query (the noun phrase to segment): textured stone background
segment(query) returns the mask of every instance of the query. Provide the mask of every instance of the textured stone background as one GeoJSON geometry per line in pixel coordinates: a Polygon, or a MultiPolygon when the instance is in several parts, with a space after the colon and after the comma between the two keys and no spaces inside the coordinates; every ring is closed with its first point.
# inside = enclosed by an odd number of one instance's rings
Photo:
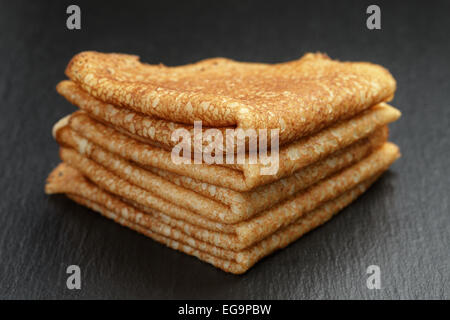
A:
{"type": "Polygon", "coordinates": [[[93,3],[76,1],[82,9],[82,31],[68,31],[65,26],[67,1],[15,1],[0,2],[0,166],[0,298],[289,298],[293,299],[352,298],[450,298],[449,264],[450,124],[450,40],[450,2],[405,1],[377,2],[382,8],[382,31],[368,31],[365,26],[367,1],[327,1],[252,3],[243,1],[165,2],[161,4],[139,1],[93,3]],[[76,109],[55,93],[55,84],[64,77],[63,71],[71,56],[83,50],[136,53],[146,62],[176,65],[216,56],[252,61],[277,62],[296,58],[308,51],[322,51],[340,60],[368,60],[388,67],[398,81],[398,91],[393,104],[403,112],[401,120],[391,126],[391,139],[400,145],[403,156],[367,193],[330,222],[280,252],[265,259],[243,276],[228,275],[196,259],[174,251],[120,226],[60,196],[47,197],[42,190],[46,176],[58,162],[57,146],[51,137],[51,126],[59,118],[76,109]],[[70,291],[65,288],[66,266],[76,264],[82,268],[82,291],[70,291]],[[383,289],[372,291],[366,288],[366,267],[372,264],[380,265],[383,289]]]}

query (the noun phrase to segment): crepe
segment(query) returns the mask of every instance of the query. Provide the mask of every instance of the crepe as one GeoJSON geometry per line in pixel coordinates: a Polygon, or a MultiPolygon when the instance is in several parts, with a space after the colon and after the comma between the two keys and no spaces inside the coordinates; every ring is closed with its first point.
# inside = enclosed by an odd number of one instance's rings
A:
{"type": "Polygon", "coordinates": [[[173,203],[167,201],[150,192],[131,184],[115,175],[93,161],[68,148],[61,148],[60,156],[63,161],[80,171],[83,175],[103,189],[129,201],[160,212],[166,215],[189,223],[211,232],[199,235],[203,241],[211,241],[214,245],[226,248],[232,247],[239,249],[247,247],[297,219],[305,213],[314,209],[323,203],[336,197],[354,187],[359,183],[374,176],[387,169],[392,162],[399,157],[398,147],[390,143],[385,143],[383,146],[373,152],[367,157],[350,167],[329,178],[322,181],[296,194],[277,205],[256,215],[246,221],[236,221],[236,217],[223,215],[220,210],[198,213],[185,209],[173,203]],[[232,241],[228,236],[222,237],[222,233],[229,233],[233,235],[232,241]]]}
{"type": "Polygon", "coordinates": [[[258,186],[269,183],[290,175],[302,168],[315,162],[369,135],[382,126],[397,119],[400,115],[399,111],[387,105],[383,104],[374,107],[360,115],[332,127],[327,128],[312,136],[301,139],[282,148],[279,153],[278,169],[275,175],[263,175],[261,169],[265,167],[262,163],[252,164],[246,163],[241,166],[229,167],[220,165],[194,164],[175,164],[172,160],[170,152],[138,141],[118,132],[112,128],[92,119],[83,112],[76,112],[57,125],[59,126],[68,125],[79,134],[99,146],[128,160],[134,161],[140,165],[158,168],[214,185],[223,187],[238,191],[248,191],[258,186]]]}
{"type": "MultiPolygon", "coordinates": [[[[80,88],[77,84],[72,81],[64,80],[57,84],[57,91],[70,102],[84,111],[94,118],[102,122],[110,125],[129,134],[145,143],[160,147],[167,150],[171,150],[178,142],[171,139],[172,134],[177,130],[182,129],[189,131],[192,137],[194,136],[194,126],[165,120],[143,114],[124,108],[119,107],[106,103],[101,100],[95,98],[80,88]]],[[[219,130],[225,138],[227,129],[233,127],[220,127],[215,129],[219,130]]],[[[200,150],[196,149],[192,138],[191,142],[192,152],[203,152],[203,148],[200,150]]],[[[202,127],[202,134],[205,134],[206,131],[212,127],[202,127]]],[[[205,139],[202,143],[202,147],[206,147],[209,143],[205,139]]],[[[270,146],[270,138],[266,140],[270,146]]],[[[232,149],[236,152],[236,146],[232,149]]],[[[283,144],[283,140],[278,143],[283,144]]],[[[222,150],[226,151],[226,148],[222,150]]]]}
{"type": "Polygon", "coordinates": [[[362,159],[387,140],[387,127],[382,127],[369,137],[364,138],[343,150],[339,151],[325,159],[312,164],[298,171],[290,176],[247,192],[238,192],[228,189],[208,184],[161,170],[157,171],[153,168],[143,168],[112,153],[105,150],[79,135],[66,125],[56,133],[57,139],[60,144],[74,149],[79,153],[83,154],[121,178],[183,208],[205,215],[211,212],[218,212],[222,215],[234,217],[236,221],[248,219],[255,214],[270,207],[326,177],[362,159]]]}
{"type": "MultiPolygon", "coordinates": [[[[121,131],[142,142],[168,150],[170,150],[177,145],[178,141],[171,139],[172,134],[177,130],[183,129],[188,131],[193,138],[194,136],[194,126],[172,122],[141,114],[125,108],[117,107],[94,98],[72,81],[60,81],[57,87],[57,91],[69,101],[87,113],[92,117],[121,131]]],[[[206,139],[202,140],[201,150],[195,148],[194,138],[191,139],[192,152],[204,152],[209,143],[206,139]]],[[[226,136],[226,131],[229,127],[223,128],[213,128],[220,131],[225,138],[226,136]]],[[[226,146],[224,141],[224,145],[218,144],[222,152],[227,152],[226,146]]],[[[210,127],[202,127],[202,135],[206,135],[210,127]]],[[[270,132],[267,136],[267,145],[270,146],[271,139],[270,132]]],[[[279,140],[279,145],[284,145],[287,141],[279,140]]],[[[233,149],[235,153],[237,143],[236,142],[233,149]]],[[[246,150],[250,150],[249,149],[247,140],[246,150]]]]}
{"type": "Polygon", "coordinates": [[[393,97],[396,86],[395,81],[389,72],[380,66],[368,63],[343,62],[335,61],[322,54],[307,54],[299,60],[276,64],[246,63],[220,58],[204,60],[194,64],[176,67],[142,64],[137,56],[118,54],[107,54],[95,52],[83,52],[73,57],[66,69],[66,75],[92,96],[107,103],[131,109],[144,114],[175,122],[191,124],[196,120],[201,120],[203,125],[214,127],[232,126],[245,129],[280,128],[280,141],[292,141],[320,130],[338,121],[352,117],[364,110],[381,102],[388,101],[393,97]]]}
{"type": "Polygon", "coordinates": [[[67,193],[70,198],[79,203],[90,208],[119,223],[143,234],[176,250],[192,255],[225,271],[237,274],[244,273],[260,259],[296,240],[304,234],[329,220],[337,212],[354,200],[370,186],[377,177],[376,176],[359,184],[354,188],[334,199],[327,202],[318,208],[307,213],[297,220],[244,250],[236,251],[218,248],[194,238],[186,233],[184,229],[171,226],[153,212],[143,212],[112,195],[103,191],[99,188],[85,179],[78,171],[63,163],[53,170],[48,179],[45,191],[50,194],[55,193],[67,193]]]}

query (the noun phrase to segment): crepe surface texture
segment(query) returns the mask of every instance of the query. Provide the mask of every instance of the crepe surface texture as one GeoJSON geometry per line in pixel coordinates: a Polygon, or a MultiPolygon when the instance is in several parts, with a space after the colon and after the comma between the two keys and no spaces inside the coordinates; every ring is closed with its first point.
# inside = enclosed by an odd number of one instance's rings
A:
{"type": "Polygon", "coordinates": [[[161,169],[181,175],[190,177],[204,182],[238,191],[248,191],[260,186],[280,179],[291,174],[308,165],[326,157],[330,154],[350,145],[358,140],[366,137],[379,128],[397,119],[400,115],[398,110],[387,105],[378,105],[349,120],[340,123],[332,127],[326,128],[313,135],[299,140],[280,149],[279,156],[279,167],[275,175],[263,175],[261,169],[265,167],[261,163],[253,164],[245,164],[231,168],[223,165],[191,164],[176,164],[172,161],[170,152],[144,143],[118,131],[91,118],[83,112],[76,112],[69,117],[68,124],[75,132],[99,146],[126,159],[133,161],[143,166],[148,166],[161,169]]]}
{"type": "Polygon", "coordinates": [[[197,239],[188,234],[189,228],[172,227],[155,213],[150,211],[145,212],[137,208],[102,190],[85,179],[78,171],[63,163],[56,168],[49,176],[46,187],[46,193],[67,193],[70,198],[79,203],[92,209],[113,220],[172,248],[194,256],[227,272],[238,274],[244,273],[259,260],[273,252],[288,245],[309,231],[329,220],[333,215],[353,201],[371,185],[377,176],[367,180],[332,200],[325,203],[318,208],[307,213],[301,218],[288,225],[249,247],[238,251],[220,248],[197,239]],[[79,195],[84,190],[90,191],[79,195]],[[67,185],[71,186],[69,191],[67,185]]]}
{"type": "Polygon", "coordinates": [[[391,100],[397,85],[390,72],[380,66],[368,63],[343,62],[335,61],[322,54],[307,54],[298,60],[277,64],[245,63],[222,58],[204,60],[194,64],[172,67],[144,64],[140,62],[137,56],[118,54],[107,54],[95,52],[82,52],[71,60],[66,70],[67,76],[94,97],[111,104],[132,109],[141,113],[176,122],[191,124],[196,120],[201,120],[205,126],[219,127],[228,126],[257,129],[262,128],[279,128],[281,141],[290,141],[312,133],[335,122],[352,116],[378,103],[391,100]]]}
{"type": "MultiPolygon", "coordinates": [[[[69,79],[57,84],[57,92],[79,109],[54,124],[52,135],[60,146],[59,155],[62,161],[49,175],[44,189],[47,194],[63,193],[76,202],[167,246],[196,257],[227,272],[241,275],[267,255],[290,244],[306,233],[326,222],[369,188],[400,156],[399,148],[388,140],[388,125],[400,118],[401,112],[387,103],[393,98],[397,84],[391,74],[381,66],[365,62],[341,62],[319,53],[310,53],[297,60],[274,64],[239,62],[222,58],[209,59],[186,65],[173,67],[141,63],[136,55],[83,52],[73,57],[65,70],[69,79]],[[278,141],[268,140],[268,147],[275,143],[280,146],[278,153],[268,152],[276,156],[276,170],[270,174],[263,173],[271,163],[250,163],[250,150],[244,149],[243,162],[192,162],[196,154],[207,155],[209,143],[206,139],[195,145],[195,121],[201,121],[203,135],[213,128],[225,136],[229,129],[256,130],[258,142],[266,133],[263,129],[278,129],[278,141]],[[176,163],[172,157],[178,143],[173,137],[180,129],[189,134],[191,152],[183,156],[187,163],[176,163]]],[[[238,156],[238,147],[226,148],[227,136],[219,157],[238,156]]],[[[234,137],[243,141],[247,149],[251,139],[234,137]]],[[[265,152],[259,143],[256,152],[265,152]]]]}
{"type": "MultiPolygon", "coordinates": [[[[356,164],[294,195],[283,202],[244,221],[230,221],[227,216],[220,215],[220,211],[216,212],[194,212],[162,199],[153,193],[133,185],[109,172],[100,166],[78,154],[74,150],[62,148],[60,153],[62,160],[79,171],[91,181],[106,191],[144,207],[156,210],[170,217],[188,222],[208,232],[197,233],[197,236],[206,241],[212,241],[215,245],[227,248],[231,246],[235,249],[242,249],[266,237],[277,230],[289,224],[307,212],[353,188],[358,184],[386,170],[392,162],[396,160],[399,155],[398,149],[394,144],[386,143],[356,164]],[[221,233],[229,233],[226,237],[221,237],[221,233]]],[[[71,188],[69,183],[65,188],[71,188]]]]}
{"type": "MultiPolygon", "coordinates": [[[[225,221],[237,221],[246,219],[257,213],[274,205],[299,191],[308,187],[336,172],[362,159],[387,140],[387,127],[382,127],[369,137],[362,139],[354,144],[324,159],[302,169],[292,175],[248,192],[237,192],[233,190],[209,184],[167,172],[163,170],[151,170],[143,168],[112,153],[107,151],[83,138],[68,127],[63,127],[57,134],[57,140],[63,145],[75,149],[79,154],[83,154],[112,173],[133,184],[153,193],[166,200],[204,215],[215,216],[223,216],[225,221]]],[[[76,163],[83,157],[72,152],[70,158],[77,158],[76,163]]]]}

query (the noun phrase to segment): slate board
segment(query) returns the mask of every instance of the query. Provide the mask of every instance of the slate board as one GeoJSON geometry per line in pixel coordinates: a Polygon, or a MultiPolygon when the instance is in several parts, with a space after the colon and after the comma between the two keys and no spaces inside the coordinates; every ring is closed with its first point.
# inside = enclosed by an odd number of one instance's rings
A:
{"type": "Polygon", "coordinates": [[[175,298],[344,299],[449,298],[450,288],[449,270],[450,118],[450,43],[449,2],[377,2],[382,11],[382,30],[370,31],[365,27],[367,1],[258,2],[229,1],[223,2],[194,1],[150,3],[138,1],[91,3],[76,0],[82,11],[82,30],[70,31],[65,28],[67,1],[2,1],[0,5],[0,166],[0,298],[19,299],[50,298],[175,298]],[[221,56],[247,61],[277,62],[294,59],[309,51],[321,51],[341,60],[365,60],[381,64],[390,69],[398,81],[398,90],[393,104],[403,111],[402,119],[391,127],[391,139],[400,145],[403,156],[367,193],[330,222],[285,249],[265,259],[243,276],[228,275],[192,257],[176,252],[116,224],[60,196],[46,196],[43,191],[45,177],[58,162],[57,147],[51,136],[51,127],[56,120],[76,109],[54,92],[56,83],[65,77],[63,71],[71,56],[83,50],[135,53],[148,63],[183,64],[210,57],[221,56]],[[72,292],[66,288],[66,267],[71,264],[80,265],[82,272],[82,290],[72,292]],[[366,268],[373,263],[381,268],[382,290],[369,290],[366,286],[366,268]]]}

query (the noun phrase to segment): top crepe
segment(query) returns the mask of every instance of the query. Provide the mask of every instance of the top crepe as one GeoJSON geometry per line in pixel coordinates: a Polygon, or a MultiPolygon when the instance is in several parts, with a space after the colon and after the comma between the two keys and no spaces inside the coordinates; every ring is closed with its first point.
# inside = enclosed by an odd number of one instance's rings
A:
{"type": "Polygon", "coordinates": [[[108,103],[132,109],[141,113],[176,122],[191,124],[196,120],[201,120],[203,125],[212,127],[233,126],[244,129],[280,128],[280,140],[290,141],[315,132],[340,120],[349,118],[378,103],[392,99],[396,86],[396,82],[388,71],[380,66],[363,62],[341,62],[333,60],[322,54],[307,54],[298,60],[278,64],[244,63],[222,58],[207,59],[193,64],[175,67],[140,63],[138,56],[119,54],[107,54],[95,52],[82,52],[71,60],[66,70],[66,75],[93,96],[108,103]]]}

